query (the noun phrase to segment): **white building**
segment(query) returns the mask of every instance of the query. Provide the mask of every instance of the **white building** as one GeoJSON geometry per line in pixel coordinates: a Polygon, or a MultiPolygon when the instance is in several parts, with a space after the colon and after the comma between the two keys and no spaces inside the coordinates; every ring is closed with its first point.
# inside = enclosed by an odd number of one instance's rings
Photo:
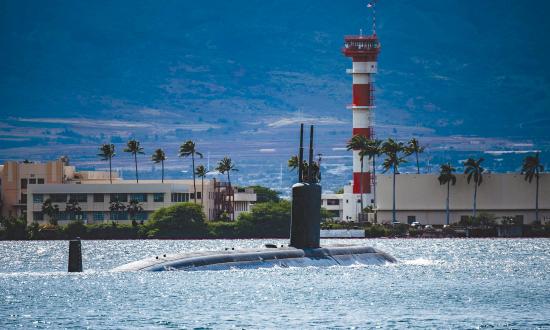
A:
{"type": "MultiPolygon", "coordinates": [[[[344,186],[344,194],[338,194],[332,193],[322,194],[322,207],[326,209],[334,215],[332,219],[335,221],[339,221],[356,222],[361,209],[360,195],[354,194],[352,184],[344,186]]],[[[363,199],[363,207],[366,207],[372,204],[372,194],[364,194],[363,199]]]]}
{"type": "MultiPolygon", "coordinates": [[[[165,180],[163,184],[158,180],[142,180],[138,183],[122,180],[118,180],[112,184],[108,182],[89,182],[83,181],[79,184],[30,184],[27,188],[26,214],[28,223],[36,222],[45,223],[49,220],[42,210],[42,206],[45,200],[50,199],[53,204],[58,206],[59,212],[56,216],[60,224],[64,224],[74,219],[74,212],[67,212],[66,207],[67,203],[70,199],[77,201],[79,206],[82,210],[79,216],[87,223],[99,223],[115,221],[121,223],[131,223],[131,216],[127,210],[112,210],[112,203],[117,201],[126,206],[133,199],[144,209],[133,216],[136,221],[146,220],[151,213],[159,208],[169,206],[179,202],[190,202],[194,200],[192,180],[165,180]]],[[[197,203],[203,206],[207,220],[217,219],[217,210],[220,209],[215,180],[204,180],[204,191],[201,191],[201,182],[197,182],[197,203]]],[[[236,188],[231,204],[235,207],[235,220],[241,212],[248,211],[256,200],[256,194],[250,189],[236,188]]],[[[223,196],[226,200],[228,196],[223,196]]]]}
{"type": "MultiPolygon", "coordinates": [[[[535,219],[535,180],[530,184],[525,180],[523,175],[510,173],[506,174],[485,173],[483,177],[483,183],[478,187],[477,200],[477,213],[490,213],[497,217],[513,217],[527,224],[532,223],[535,219]]],[[[446,186],[440,185],[437,179],[439,174],[399,174],[396,178],[396,210],[397,220],[402,223],[409,223],[417,221],[423,224],[446,224],[445,206],[446,194],[446,186]]],[[[459,222],[461,218],[472,215],[474,185],[467,183],[465,175],[456,173],[457,179],[456,185],[451,186],[450,201],[450,223],[459,222]]],[[[329,209],[329,201],[332,211],[337,209],[341,216],[336,220],[345,221],[356,221],[359,210],[359,201],[352,200],[348,190],[352,187],[347,186],[343,194],[324,194],[322,198],[323,207],[329,209]]],[[[376,199],[377,219],[379,223],[391,222],[392,216],[392,175],[377,175],[376,186],[377,195],[376,199]]],[[[550,221],[550,174],[544,174],[540,175],[539,209],[539,220],[544,221],[550,221]]],[[[369,220],[374,220],[371,214],[369,220]]],[[[373,196],[369,195],[368,200],[373,196]]]]}

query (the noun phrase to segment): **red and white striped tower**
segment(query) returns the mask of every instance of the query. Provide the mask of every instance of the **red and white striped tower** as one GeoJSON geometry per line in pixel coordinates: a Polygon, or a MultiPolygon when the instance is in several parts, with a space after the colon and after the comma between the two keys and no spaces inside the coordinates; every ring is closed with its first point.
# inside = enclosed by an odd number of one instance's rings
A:
{"type": "MultiPolygon", "coordinates": [[[[377,72],[377,59],[380,49],[380,43],[373,29],[373,34],[366,36],[361,35],[357,36],[345,36],[344,40],[345,42],[342,51],[345,56],[352,58],[353,68],[346,71],[353,76],[352,101],[351,107],[353,116],[353,127],[352,136],[357,135],[363,135],[370,139],[374,137],[372,126],[373,111],[375,106],[374,101],[374,76],[377,72]]],[[[358,151],[353,151],[353,194],[356,194],[358,200],[360,199],[361,187],[360,182],[363,181],[363,194],[370,194],[372,190],[371,169],[370,162],[365,158],[364,163],[363,176],[361,177],[360,157],[358,151]]]]}

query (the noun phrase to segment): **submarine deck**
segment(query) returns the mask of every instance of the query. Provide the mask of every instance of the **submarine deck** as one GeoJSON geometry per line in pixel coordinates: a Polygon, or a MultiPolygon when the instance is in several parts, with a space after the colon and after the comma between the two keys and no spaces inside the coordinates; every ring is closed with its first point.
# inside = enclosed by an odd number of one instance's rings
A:
{"type": "Polygon", "coordinates": [[[117,267],[113,271],[155,271],[178,270],[217,270],[235,268],[244,268],[305,266],[312,263],[328,266],[332,265],[369,264],[381,264],[389,262],[397,262],[394,258],[383,252],[367,246],[334,245],[334,246],[306,249],[299,249],[291,247],[224,250],[226,251],[204,251],[174,254],[152,257],[133,262],[117,267]]]}

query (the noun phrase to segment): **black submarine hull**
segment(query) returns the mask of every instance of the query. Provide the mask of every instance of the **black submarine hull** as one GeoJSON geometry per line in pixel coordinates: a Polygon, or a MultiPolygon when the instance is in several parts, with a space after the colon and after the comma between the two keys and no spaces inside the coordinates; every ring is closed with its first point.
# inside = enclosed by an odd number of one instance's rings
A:
{"type": "Polygon", "coordinates": [[[208,270],[244,269],[253,268],[286,267],[320,266],[351,265],[357,264],[374,265],[397,262],[394,258],[387,254],[371,247],[361,246],[330,246],[328,247],[300,249],[291,247],[256,249],[231,250],[223,251],[209,251],[160,256],[141,260],[117,267],[114,271],[162,271],[183,270],[187,271],[208,270]]]}

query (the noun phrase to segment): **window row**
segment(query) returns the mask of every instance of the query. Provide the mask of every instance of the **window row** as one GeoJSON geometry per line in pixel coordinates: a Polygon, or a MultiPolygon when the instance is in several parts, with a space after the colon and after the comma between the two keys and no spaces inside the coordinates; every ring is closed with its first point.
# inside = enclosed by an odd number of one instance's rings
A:
{"type": "MultiPolygon", "coordinates": [[[[109,212],[91,212],[91,219],[95,222],[107,220],[129,220],[144,221],[148,219],[148,212],[142,211],[143,212],[138,212],[132,216],[126,211],[113,211],[109,212]],[[107,219],[107,214],[109,216],[107,219]]],[[[79,220],[86,221],[88,218],[88,212],[82,212],[78,213],[72,212],[61,211],[56,214],[55,218],[60,221],[71,220],[79,220]]],[[[38,211],[33,212],[33,221],[41,221],[45,220],[44,212],[38,211]]]]}
{"type": "Polygon", "coordinates": [[[26,189],[29,183],[30,184],[43,184],[45,183],[45,179],[43,178],[32,178],[26,179],[28,178],[22,178],[20,182],[21,184],[21,189],[26,189]]]}
{"type": "MultiPolygon", "coordinates": [[[[194,199],[194,193],[172,193],[171,196],[171,202],[189,202],[189,201],[194,199]]],[[[201,192],[197,192],[197,199],[201,199],[203,197],[202,196],[201,192]]]]}
{"type": "MultiPolygon", "coordinates": [[[[54,203],[65,203],[70,202],[87,203],[88,199],[88,195],[84,193],[77,194],[49,194],[50,200],[54,203]]],[[[151,199],[151,197],[148,198],[148,194],[142,193],[131,194],[117,193],[107,195],[110,202],[118,201],[119,202],[128,202],[132,200],[135,200],[139,202],[146,202],[151,199]]],[[[105,194],[97,194],[93,194],[93,203],[102,203],[106,201],[105,194]]],[[[152,200],[154,202],[164,202],[164,193],[152,193],[152,200]]],[[[42,203],[46,199],[43,194],[33,194],[33,203],[42,203]]],[[[22,194],[22,202],[26,202],[26,194],[22,194]]],[[[197,196],[200,200],[200,191],[197,196]]]]}
{"type": "MultiPolygon", "coordinates": [[[[64,211],[60,211],[54,216],[58,220],[80,220],[84,221],[87,220],[87,213],[85,212],[74,212],[64,211]]],[[[34,213],[33,211],[33,220],[36,221],[40,221],[44,220],[44,212],[39,211],[35,211],[34,213]]]]}

